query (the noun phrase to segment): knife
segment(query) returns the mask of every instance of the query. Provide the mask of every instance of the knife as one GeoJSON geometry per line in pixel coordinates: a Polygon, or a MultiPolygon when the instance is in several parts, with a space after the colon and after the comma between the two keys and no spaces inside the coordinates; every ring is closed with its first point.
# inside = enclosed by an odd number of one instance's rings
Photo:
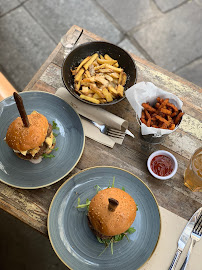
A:
{"type": "Polygon", "coordinates": [[[130,136],[134,138],[135,138],[134,134],[131,133],[133,132],[130,132],[127,128],[125,131],[125,134],[130,136]]]}
{"type": "Polygon", "coordinates": [[[197,221],[198,215],[198,214],[202,209],[202,208],[199,208],[193,215],[190,219],[183,231],[178,241],[178,247],[173,260],[169,268],[169,270],[173,270],[175,269],[182,252],[184,248],[187,243],[192,231],[196,221],[197,221]]]}

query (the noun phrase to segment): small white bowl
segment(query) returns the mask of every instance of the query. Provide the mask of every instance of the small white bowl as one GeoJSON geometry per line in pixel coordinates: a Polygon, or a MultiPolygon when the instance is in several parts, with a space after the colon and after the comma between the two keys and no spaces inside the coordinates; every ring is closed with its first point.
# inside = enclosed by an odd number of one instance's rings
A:
{"type": "Polygon", "coordinates": [[[177,171],[178,165],[176,158],[175,159],[174,155],[167,151],[162,150],[158,150],[158,151],[153,152],[149,157],[147,161],[147,166],[150,173],[156,178],[161,180],[165,180],[169,179],[173,177],[177,171]],[[170,175],[164,176],[160,176],[154,173],[151,168],[151,163],[152,159],[156,156],[158,156],[159,155],[163,155],[171,158],[174,164],[174,166],[173,170],[170,175]]]}

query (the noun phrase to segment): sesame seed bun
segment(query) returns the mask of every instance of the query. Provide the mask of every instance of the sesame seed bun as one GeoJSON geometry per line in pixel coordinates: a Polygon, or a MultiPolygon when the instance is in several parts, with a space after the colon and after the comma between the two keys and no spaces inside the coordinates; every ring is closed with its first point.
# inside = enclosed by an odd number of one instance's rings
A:
{"type": "Polygon", "coordinates": [[[93,229],[100,234],[106,236],[112,236],[117,235],[123,233],[128,230],[134,221],[136,216],[136,205],[134,200],[129,194],[122,190],[118,188],[108,188],[98,192],[93,198],[89,206],[88,218],[93,229]],[[109,198],[112,198],[118,201],[118,205],[114,211],[110,211],[108,207],[109,205],[109,198]]]}
{"type": "Polygon", "coordinates": [[[45,140],[47,133],[48,128],[49,126],[48,121],[45,116],[35,111],[33,111],[29,116],[28,114],[28,118],[30,125],[29,127],[24,127],[21,117],[19,117],[12,122],[7,130],[6,139],[8,146],[15,150],[20,151],[26,151],[41,146],[42,144],[45,140]]]}

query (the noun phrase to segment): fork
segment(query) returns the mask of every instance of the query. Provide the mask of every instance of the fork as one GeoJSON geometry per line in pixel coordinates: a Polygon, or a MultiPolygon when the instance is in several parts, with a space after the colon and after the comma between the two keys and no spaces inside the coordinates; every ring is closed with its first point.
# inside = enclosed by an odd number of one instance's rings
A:
{"type": "Polygon", "coordinates": [[[181,268],[179,269],[181,270],[185,270],[187,266],[190,255],[193,247],[194,247],[195,243],[199,241],[202,235],[202,214],[201,214],[196,223],[191,234],[191,244],[186,257],[184,262],[181,268]]]}
{"type": "Polygon", "coordinates": [[[82,118],[93,124],[95,126],[100,130],[100,132],[106,135],[117,138],[123,139],[126,133],[122,131],[116,129],[110,128],[103,124],[102,125],[90,119],[85,117],[85,116],[82,115],[82,118]]]}

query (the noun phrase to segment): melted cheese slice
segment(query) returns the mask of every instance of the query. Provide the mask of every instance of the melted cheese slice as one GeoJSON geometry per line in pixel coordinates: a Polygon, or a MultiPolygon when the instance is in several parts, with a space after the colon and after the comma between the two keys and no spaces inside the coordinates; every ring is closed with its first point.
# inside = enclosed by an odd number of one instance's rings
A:
{"type": "Polygon", "coordinates": [[[26,156],[27,152],[28,151],[21,151],[19,152],[26,156]]]}
{"type": "Polygon", "coordinates": [[[25,157],[27,153],[27,151],[22,151],[14,150],[14,149],[12,150],[16,153],[20,153],[24,155],[25,157]]]}
{"type": "MultiPolygon", "coordinates": [[[[28,151],[24,151],[12,150],[17,153],[21,153],[22,155],[26,156],[27,152],[28,152],[34,157],[36,153],[40,150],[40,147],[37,147],[28,151]]],[[[48,145],[50,149],[51,148],[53,143],[53,137],[54,139],[53,132],[51,132],[50,136],[45,139],[45,141],[48,145]]]]}
{"type": "Polygon", "coordinates": [[[50,135],[50,136],[45,139],[45,141],[48,145],[50,149],[51,148],[53,143],[53,139],[54,137],[52,131],[50,135]]]}
{"type": "Polygon", "coordinates": [[[40,147],[36,147],[36,148],[29,150],[29,152],[34,158],[34,156],[40,149],[40,147]]]}
{"type": "Polygon", "coordinates": [[[26,156],[27,152],[29,152],[33,157],[40,149],[40,147],[35,148],[28,151],[24,151],[12,150],[17,153],[21,153],[22,155],[26,156]]]}

